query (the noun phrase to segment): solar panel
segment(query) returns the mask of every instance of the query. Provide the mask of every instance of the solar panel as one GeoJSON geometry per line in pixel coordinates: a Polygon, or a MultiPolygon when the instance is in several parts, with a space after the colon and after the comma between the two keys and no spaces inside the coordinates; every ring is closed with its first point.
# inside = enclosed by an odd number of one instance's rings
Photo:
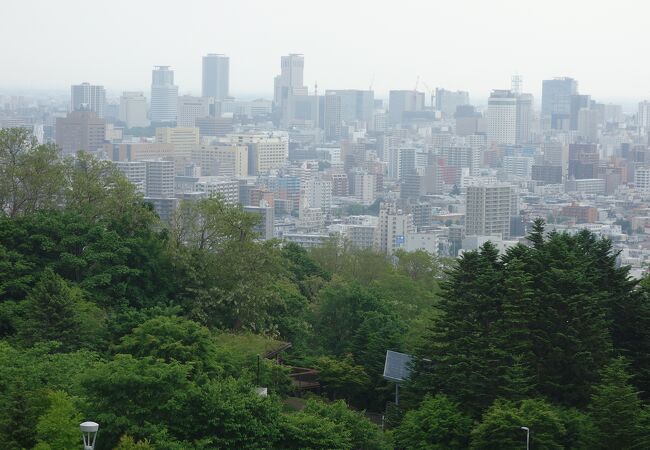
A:
{"type": "Polygon", "coordinates": [[[411,361],[413,357],[407,354],[388,350],[386,356],[383,376],[386,380],[398,383],[401,383],[409,378],[411,370],[411,361]]]}

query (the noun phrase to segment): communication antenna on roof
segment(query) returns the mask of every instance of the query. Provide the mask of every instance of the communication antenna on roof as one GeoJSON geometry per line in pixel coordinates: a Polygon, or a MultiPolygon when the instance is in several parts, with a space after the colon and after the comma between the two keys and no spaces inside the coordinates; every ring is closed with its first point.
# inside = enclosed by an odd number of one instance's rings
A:
{"type": "Polygon", "coordinates": [[[517,73],[511,77],[511,90],[515,95],[519,95],[522,93],[523,85],[523,77],[517,73]]]}

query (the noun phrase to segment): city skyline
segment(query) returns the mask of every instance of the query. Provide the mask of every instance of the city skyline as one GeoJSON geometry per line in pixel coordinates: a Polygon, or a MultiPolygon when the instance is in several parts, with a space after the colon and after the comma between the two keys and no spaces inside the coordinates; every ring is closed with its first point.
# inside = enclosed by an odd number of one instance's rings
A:
{"type": "Polygon", "coordinates": [[[282,2],[281,8],[289,12],[268,18],[280,5],[246,1],[224,7],[198,1],[185,9],[166,8],[167,2],[157,2],[157,22],[140,21],[151,5],[147,2],[128,5],[129,14],[125,15],[126,2],[116,1],[103,15],[102,25],[115,33],[97,33],[97,23],[78,22],[71,32],[59,26],[72,7],[34,0],[6,5],[5,16],[10,18],[0,32],[2,40],[12,41],[21,36],[16,44],[3,49],[4,60],[11,62],[4,69],[0,88],[17,90],[40,89],[63,90],[84,81],[104,86],[112,96],[124,90],[148,90],[149,72],[154,65],[170,65],[175,72],[180,94],[201,95],[201,58],[210,53],[221,53],[231,58],[230,94],[240,98],[273,96],[273,79],[279,72],[279,56],[297,52],[305,55],[305,84],[311,91],[316,81],[321,89],[374,89],[377,98],[387,98],[388,90],[413,89],[419,77],[419,90],[442,88],[469,91],[473,98],[485,102],[492,89],[507,89],[512,73],[523,75],[525,91],[534,94],[538,108],[542,80],[568,75],[580,81],[579,89],[604,102],[634,103],[648,97],[650,70],[639,55],[643,54],[643,15],[628,12],[645,8],[623,1],[616,10],[582,2],[532,2],[524,7],[516,2],[502,2],[497,5],[471,1],[456,2],[438,10],[435,5],[415,3],[398,9],[382,3],[357,2],[346,6],[346,14],[339,14],[339,2],[312,12],[293,1],[282,2]],[[36,39],[24,30],[35,28],[49,39],[36,39]],[[39,58],[24,58],[29,49],[39,49],[39,58]],[[507,11],[507,28],[500,19],[507,11]],[[78,40],[78,34],[87,34],[90,39],[78,40]],[[621,70],[602,70],[606,66],[621,70]]]}

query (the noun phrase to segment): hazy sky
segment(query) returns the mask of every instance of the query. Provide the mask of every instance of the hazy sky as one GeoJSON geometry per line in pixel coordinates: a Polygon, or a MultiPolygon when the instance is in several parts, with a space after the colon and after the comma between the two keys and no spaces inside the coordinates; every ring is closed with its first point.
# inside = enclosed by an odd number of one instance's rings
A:
{"type": "Polygon", "coordinates": [[[280,56],[292,52],[305,54],[305,82],[312,88],[316,80],[320,90],[340,88],[368,89],[372,81],[377,97],[384,97],[389,89],[412,89],[419,75],[421,89],[440,87],[469,90],[472,99],[484,99],[493,88],[508,88],[511,75],[516,72],[524,77],[524,89],[535,94],[538,103],[542,79],[567,75],[578,79],[580,91],[603,101],[633,101],[650,97],[649,3],[644,0],[473,0],[383,1],[335,0],[319,1],[245,0],[179,1],[157,0],[2,0],[0,19],[0,91],[5,88],[69,88],[70,84],[86,81],[103,85],[112,93],[126,88],[149,91],[152,65],[171,65],[181,93],[200,94],[201,56],[210,52],[230,55],[230,90],[235,96],[272,95],[273,77],[278,73],[280,56]]]}

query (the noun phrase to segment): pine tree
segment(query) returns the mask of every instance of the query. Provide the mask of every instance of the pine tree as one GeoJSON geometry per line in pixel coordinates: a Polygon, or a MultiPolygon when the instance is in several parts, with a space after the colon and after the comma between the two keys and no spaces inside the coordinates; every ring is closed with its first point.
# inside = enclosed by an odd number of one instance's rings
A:
{"type": "Polygon", "coordinates": [[[590,409],[597,431],[601,448],[611,450],[634,448],[639,439],[638,428],[641,411],[641,405],[636,391],[630,383],[630,375],[626,372],[627,364],[623,358],[616,358],[602,370],[602,379],[599,385],[595,386],[591,400],[590,409]]]}

